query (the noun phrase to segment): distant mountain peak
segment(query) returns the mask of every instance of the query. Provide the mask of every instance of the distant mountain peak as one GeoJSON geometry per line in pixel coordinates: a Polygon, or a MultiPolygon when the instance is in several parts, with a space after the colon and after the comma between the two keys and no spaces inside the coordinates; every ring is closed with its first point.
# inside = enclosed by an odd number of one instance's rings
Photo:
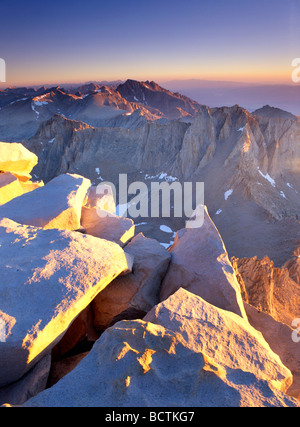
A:
{"type": "Polygon", "coordinates": [[[146,81],[142,82],[129,79],[125,82],[117,87],[116,91],[118,91],[123,98],[130,102],[142,104],[149,108],[149,107],[160,111],[166,118],[173,119],[179,118],[188,115],[194,115],[201,108],[201,104],[200,104],[185,96],[178,94],[176,94],[168,90],[163,88],[153,81],[146,81]]]}
{"type": "Polygon", "coordinates": [[[297,117],[290,113],[286,111],[279,108],[273,107],[270,106],[270,105],[266,105],[261,108],[254,111],[253,114],[261,117],[268,118],[268,119],[273,118],[288,119],[297,120],[297,117]]]}

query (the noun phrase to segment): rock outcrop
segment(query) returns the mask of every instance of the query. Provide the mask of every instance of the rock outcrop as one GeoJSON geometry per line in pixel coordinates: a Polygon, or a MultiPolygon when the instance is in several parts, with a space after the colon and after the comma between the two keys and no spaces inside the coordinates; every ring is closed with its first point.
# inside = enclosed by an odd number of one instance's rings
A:
{"type": "Polygon", "coordinates": [[[245,309],[250,323],[256,330],[261,332],[264,338],[271,348],[280,358],[282,362],[291,372],[293,376],[293,383],[287,391],[288,394],[298,399],[300,398],[300,358],[299,337],[296,329],[295,331],[289,326],[277,321],[269,315],[263,312],[258,311],[255,307],[245,303],[245,309]]]}
{"type": "Polygon", "coordinates": [[[5,172],[7,173],[1,173],[0,176],[0,205],[4,204],[17,197],[23,194],[23,190],[19,180],[14,175],[9,172],[5,172]]]}
{"type": "Polygon", "coordinates": [[[122,95],[122,97],[131,102],[141,103],[149,108],[150,106],[150,111],[156,110],[158,115],[161,115],[166,118],[173,119],[183,117],[187,115],[192,117],[201,107],[201,105],[187,97],[167,90],[161,87],[156,83],[152,81],[140,82],[133,80],[127,80],[126,82],[121,84],[117,87],[116,91],[122,95]]]}
{"type": "Polygon", "coordinates": [[[110,186],[105,184],[100,184],[100,186],[91,186],[88,190],[85,202],[83,207],[90,208],[95,208],[106,211],[112,214],[116,212],[116,205],[113,192],[110,186]]]}
{"type": "Polygon", "coordinates": [[[31,176],[30,174],[32,169],[38,163],[38,159],[36,155],[25,148],[22,144],[14,143],[13,144],[0,142],[0,206],[21,195],[29,192],[43,186],[43,182],[34,182],[30,181],[31,176]]]}
{"type": "Polygon", "coordinates": [[[297,254],[295,257],[280,268],[275,268],[274,263],[267,257],[260,260],[257,257],[240,259],[234,258],[232,260],[233,265],[239,277],[243,287],[246,291],[243,295],[244,301],[249,303],[260,311],[270,315],[276,320],[285,324],[291,327],[294,320],[299,317],[300,295],[300,284],[298,274],[298,267],[299,263],[297,254]]]}
{"type": "Polygon", "coordinates": [[[218,307],[235,313],[246,318],[239,286],[233,269],[228,257],[226,249],[219,233],[211,219],[206,208],[204,209],[204,225],[200,228],[183,229],[177,232],[173,246],[169,250],[172,256],[171,264],[162,284],[160,295],[160,300],[164,301],[180,288],[184,288],[193,293],[200,296],[208,302],[218,307]]]}
{"type": "Polygon", "coordinates": [[[33,168],[37,165],[38,161],[38,157],[27,149],[21,144],[15,143],[8,143],[0,142],[0,172],[10,172],[22,181],[27,181],[31,178],[30,174],[33,168]]]}
{"type": "Polygon", "coordinates": [[[74,370],[52,387],[26,403],[25,407],[66,407],[93,406],[106,407],[112,405],[116,407],[202,407],[298,406],[298,402],[284,394],[292,379],[290,371],[282,363],[277,355],[272,352],[260,333],[239,316],[213,307],[200,298],[184,290],[179,290],[175,295],[156,307],[146,316],[145,320],[120,322],[105,332],[97,342],[90,353],[77,366],[74,370]]]}
{"type": "Polygon", "coordinates": [[[30,225],[47,229],[51,229],[56,228],[64,230],[76,230],[80,228],[81,212],[83,203],[91,181],[78,175],[65,174],[56,178],[43,187],[39,188],[32,192],[24,194],[14,199],[0,207],[0,217],[10,219],[21,224],[30,225]]]}
{"type": "MultiPolygon", "coordinates": [[[[51,354],[48,354],[39,361],[28,373],[23,376],[20,380],[0,389],[0,405],[14,405],[18,406],[24,404],[28,400],[46,389],[51,366],[51,354]]],[[[1,349],[1,343],[0,346],[1,349]]]]}
{"type": "Polygon", "coordinates": [[[0,284],[1,306],[0,317],[5,333],[0,344],[0,387],[5,386],[21,378],[35,364],[54,347],[80,312],[85,309],[95,296],[117,276],[128,268],[127,259],[124,252],[117,244],[74,232],[54,230],[45,230],[17,224],[9,219],[2,219],[0,223],[0,260],[1,280],[0,284]]]}
{"type": "Polygon", "coordinates": [[[133,220],[129,218],[120,217],[111,213],[95,208],[91,208],[83,207],[82,209],[81,222],[86,234],[118,243],[122,247],[135,235],[135,226],[133,220]]]}
{"type": "Polygon", "coordinates": [[[167,271],[171,256],[156,240],[146,238],[141,232],[131,240],[124,249],[129,254],[134,258],[133,272],[125,276],[117,278],[93,300],[92,306],[94,319],[94,325],[97,330],[104,330],[117,320],[142,317],[154,306],[159,303],[159,294],[162,281],[167,271]]]}

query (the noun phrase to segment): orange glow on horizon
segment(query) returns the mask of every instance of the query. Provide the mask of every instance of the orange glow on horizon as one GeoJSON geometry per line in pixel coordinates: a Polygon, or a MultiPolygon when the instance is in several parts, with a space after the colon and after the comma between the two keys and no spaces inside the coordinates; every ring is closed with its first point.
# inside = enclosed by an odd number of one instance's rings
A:
{"type": "Polygon", "coordinates": [[[251,63],[251,61],[244,63],[237,61],[219,64],[215,61],[191,64],[187,63],[173,63],[167,64],[162,60],[155,63],[146,63],[135,68],[135,63],[129,64],[125,63],[122,67],[117,64],[108,63],[104,66],[98,66],[98,64],[91,64],[87,71],[85,66],[75,68],[68,64],[63,67],[52,64],[48,67],[37,66],[31,63],[22,69],[8,65],[6,83],[0,83],[0,87],[4,88],[12,86],[30,86],[55,85],[73,84],[75,85],[93,81],[111,81],[131,79],[141,81],[155,81],[161,84],[171,80],[190,80],[197,79],[202,80],[245,83],[264,84],[293,84],[292,77],[293,68],[290,61],[286,60],[277,63],[267,64],[251,63]]]}

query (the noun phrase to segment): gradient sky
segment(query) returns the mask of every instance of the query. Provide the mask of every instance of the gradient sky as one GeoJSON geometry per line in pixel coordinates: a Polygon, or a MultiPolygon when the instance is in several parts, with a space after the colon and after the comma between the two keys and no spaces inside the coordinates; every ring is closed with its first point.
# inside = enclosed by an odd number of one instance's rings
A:
{"type": "Polygon", "coordinates": [[[7,81],[5,86],[60,83],[123,79],[130,78],[141,80],[201,79],[280,83],[291,83],[292,59],[300,56],[300,0],[150,0],[84,0],[0,0],[1,21],[0,32],[0,57],[6,61],[7,81]]]}

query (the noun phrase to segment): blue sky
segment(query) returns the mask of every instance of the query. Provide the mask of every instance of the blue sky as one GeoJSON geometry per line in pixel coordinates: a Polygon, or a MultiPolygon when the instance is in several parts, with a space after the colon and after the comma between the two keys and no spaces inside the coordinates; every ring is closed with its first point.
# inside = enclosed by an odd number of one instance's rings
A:
{"type": "Polygon", "coordinates": [[[300,57],[300,0],[212,0],[208,1],[196,0],[151,0],[104,1],[88,0],[53,0],[1,0],[0,57],[6,60],[7,68],[7,84],[34,84],[129,78],[159,80],[198,78],[222,80],[286,82],[290,79],[292,58],[300,57]]]}

